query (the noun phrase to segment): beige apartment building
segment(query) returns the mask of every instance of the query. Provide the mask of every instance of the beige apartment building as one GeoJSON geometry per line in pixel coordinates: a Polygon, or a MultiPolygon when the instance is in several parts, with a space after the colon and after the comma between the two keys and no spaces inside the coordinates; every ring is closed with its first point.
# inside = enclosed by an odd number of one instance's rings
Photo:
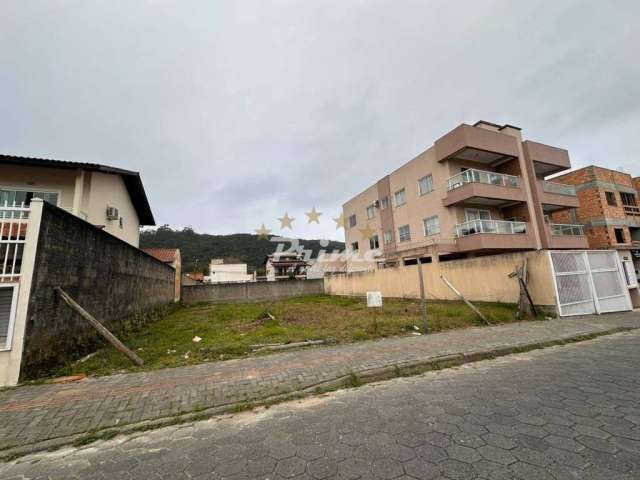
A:
{"type": "Polygon", "coordinates": [[[440,138],[427,150],[378,181],[343,205],[347,251],[369,257],[368,268],[416,263],[418,257],[427,262],[514,251],[544,249],[586,249],[588,244],[581,225],[551,223],[549,219],[552,213],[579,206],[575,186],[544,180],[548,176],[567,170],[571,167],[567,150],[523,139],[520,127],[480,121],[473,125],[462,124],[440,138]]]}

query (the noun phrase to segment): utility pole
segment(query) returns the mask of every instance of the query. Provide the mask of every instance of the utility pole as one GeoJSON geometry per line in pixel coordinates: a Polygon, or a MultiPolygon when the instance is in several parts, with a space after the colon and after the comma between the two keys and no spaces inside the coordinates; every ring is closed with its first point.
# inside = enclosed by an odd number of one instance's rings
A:
{"type": "Polygon", "coordinates": [[[420,292],[421,302],[421,308],[423,327],[423,332],[424,334],[428,333],[427,304],[425,296],[423,275],[421,259],[418,255],[417,262],[418,271],[419,279],[420,292]]]}

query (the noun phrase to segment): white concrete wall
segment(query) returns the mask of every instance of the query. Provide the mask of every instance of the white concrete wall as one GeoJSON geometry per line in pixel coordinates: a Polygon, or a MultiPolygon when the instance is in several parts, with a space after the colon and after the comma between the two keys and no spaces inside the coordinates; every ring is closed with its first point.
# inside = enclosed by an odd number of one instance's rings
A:
{"type": "Polygon", "coordinates": [[[94,225],[105,225],[103,230],[137,247],[139,246],[139,220],[121,175],[106,174],[92,171],[87,204],[83,204],[82,209],[88,216],[87,220],[94,225]],[[118,220],[107,220],[106,213],[107,207],[116,207],[123,222],[122,229],[118,220]]]}
{"type": "Polygon", "coordinates": [[[18,287],[18,299],[14,322],[9,333],[11,337],[11,344],[9,349],[0,351],[0,387],[16,385],[18,383],[24,343],[24,338],[28,308],[40,227],[43,201],[35,198],[31,203],[31,208],[22,258],[21,272],[18,287]]]}

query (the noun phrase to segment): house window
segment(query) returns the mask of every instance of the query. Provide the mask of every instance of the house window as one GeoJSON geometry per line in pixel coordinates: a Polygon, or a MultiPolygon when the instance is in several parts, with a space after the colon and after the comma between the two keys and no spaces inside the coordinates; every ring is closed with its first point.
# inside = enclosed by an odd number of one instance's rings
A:
{"type": "Polygon", "coordinates": [[[351,249],[354,253],[358,251],[359,250],[359,246],[357,241],[351,243],[351,249]]]}
{"type": "Polygon", "coordinates": [[[398,231],[399,235],[399,241],[402,242],[406,242],[411,240],[410,227],[409,225],[407,225],[399,227],[398,231]]]}
{"type": "Polygon", "coordinates": [[[17,286],[9,284],[0,284],[0,350],[7,350],[11,348],[11,332],[13,325],[17,300],[17,286]]]}
{"type": "Polygon", "coordinates": [[[379,239],[378,235],[374,235],[369,239],[370,249],[375,250],[373,249],[378,249],[380,245],[379,244],[379,239]]]}
{"type": "Polygon", "coordinates": [[[124,222],[123,217],[119,217],[119,228],[122,229],[124,228],[124,222]]]}
{"type": "Polygon", "coordinates": [[[616,243],[621,244],[625,243],[624,229],[622,228],[614,228],[614,231],[616,243]]]}
{"type": "Polygon", "coordinates": [[[375,206],[373,205],[369,205],[366,209],[366,213],[367,219],[371,219],[375,217],[375,206]]]}
{"type": "Polygon", "coordinates": [[[419,195],[423,195],[427,193],[431,192],[434,190],[433,185],[433,179],[431,174],[430,174],[423,177],[418,180],[418,189],[419,195]]]}
{"type": "Polygon", "coordinates": [[[349,215],[348,221],[350,229],[356,226],[356,215],[354,214],[350,216],[349,215]]]}
{"type": "Polygon", "coordinates": [[[620,192],[620,194],[621,200],[623,205],[628,206],[637,206],[636,203],[636,199],[635,195],[630,193],[624,192],[620,192]]]}
{"type": "Polygon", "coordinates": [[[395,192],[394,196],[395,204],[396,207],[400,206],[406,203],[406,197],[405,188],[403,188],[395,192]]]}
{"type": "Polygon", "coordinates": [[[391,230],[388,230],[384,232],[384,242],[385,244],[389,244],[392,243],[393,239],[393,235],[391,230]]]}
{"type": "Polygon", "coordinates": [[[389,198],[386,196],[381,199],[381,208],[384,209],[388,208],[389,206],[389,198]]]}
{"type": "Polygon", "coordinates": [[[425,236],[433,235],[440,233],[440,227],[439,220],[438,216],[434,216],[423,219],[424,228],[424,232],[425,236]]]}
{"type": "Polygon", "coordinates": [[[606,191],[605,193],[607,204],[610,206],[617,206],[617,200],[616,202],[615,192],[606,191]]]}
{"type": "Polygon", "coordinates": [[[58,193],[54,192],[23,190],[19,190],[0,188],[0,205],[11,205],[15,204],[19,205],[23,203],[28,206],[33,198],[40,198],[45,201],[54,205],[58,205],[58,193]]]}

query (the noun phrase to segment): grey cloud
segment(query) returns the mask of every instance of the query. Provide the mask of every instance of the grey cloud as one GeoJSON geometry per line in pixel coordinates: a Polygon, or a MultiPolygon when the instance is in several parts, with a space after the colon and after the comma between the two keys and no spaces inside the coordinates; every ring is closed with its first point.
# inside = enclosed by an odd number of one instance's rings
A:
{"type": "Polygon", "coordinates": [[[295,236],[342,238],[329,217],[337,215],[343,202],[431,145],[432,141],[459,123],[483,119],[520,125],[526,137],[569,148],[575,166],[600,163],[638,175],[640,148],[633,140],[640,126],[640,67],[633,49],[640,35],[638,2],[530,1],[441,2],[374,0],[304,2],[289,0],[219,1],[21,2],[16,0],[0,3],[0,65],[0,150],[9,153],[101,162],[141,171],[158,221],[214,233],[248,232],[263,222],[278,232],[276,219],[286,210],[297,218],[295,236]],[[304,212],[314,205],[325,212],[320,226],[304,224],[304,212]]]}

